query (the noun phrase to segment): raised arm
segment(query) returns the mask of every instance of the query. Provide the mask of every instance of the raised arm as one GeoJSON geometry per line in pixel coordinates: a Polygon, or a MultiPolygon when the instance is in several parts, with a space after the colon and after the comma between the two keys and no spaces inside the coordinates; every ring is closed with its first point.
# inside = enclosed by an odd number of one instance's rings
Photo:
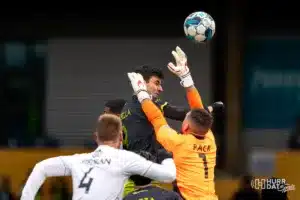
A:
{"type": "Polygon", "coordinates": [[[168,65],[169,70],[173,73],[180,78],[181,82],[180,82],[182,86],[186,89],[186,93],[190,109],[199,108],[204,108],[202,101],[202,100],[198,91],[197,88],[195,88],[194,84],[189,68],[187,64],[187,58],[185,53],[178,47],[176,47],[176,51],[172,51],[172,54],[176,62],[176,67],[171,61],[168,65]]]}
{"type": "Polygon", "coordinates": [[[203,105],[201,97],[196,87],[193,85],[194,86],[187,87],[185,88],[188,101],[190,108],[191,109],[200,108],[204,108],[203,105]]]}
{"type": "Polygon", "coordinates": [[[141,105],[144,112],[147,117],[148,120],[150,121],[154,128],[155,132],[158,132],[161,127],[168,125],[168,124],[163,114],[159,108],[153,103],[151,99],[146,99],[141,102],[141,105]]]}
{"type": "Polygon", "coordinates": [[[194,82],[191,75],[189,68],[187,64],[187,58],[185,53],[178,47],[176,47],[176,51],[172,51],[172,53],[176,61],[176,67],[171,61],[168,65],[169,70],[181,79],[181,85],[185,88],[188,101],[190,108],[191,109],[200,108],[204,108],[210,112],[213,112],[213,110],[221,108],[224,106],[222,102],[216,102],[214,103],[210,106],[206,108],[203,105],[203,103],[200,95],[197,89],[194,85],[194,82]]]}
{"type": "Polygon", "coordinates": [[[22,191],[22,193],[21,200],[34,200],[37,193],[41,186],[44,182],[47,177],[60,176],[67,176],[71,175],[71,171],[68,164],[66,163],[68,159],[69,156],[63,156],[59,157],[56,157],[47,159],[40,162],[36,164],[27,181],[22,191]]]}

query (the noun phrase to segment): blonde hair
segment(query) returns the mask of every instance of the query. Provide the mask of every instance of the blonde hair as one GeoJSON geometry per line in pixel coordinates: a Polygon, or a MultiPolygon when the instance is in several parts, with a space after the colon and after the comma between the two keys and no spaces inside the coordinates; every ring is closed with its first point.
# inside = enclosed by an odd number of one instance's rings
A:
{"type": "Polygon", "coordinates": [[[122,132],[122,124],[121,120],[118,116],[111,114],[102,114],[98,119],[96,129],[97,136],[99,140],[104,141],[111,141],[115,140],[119,137],[122,132]]]}

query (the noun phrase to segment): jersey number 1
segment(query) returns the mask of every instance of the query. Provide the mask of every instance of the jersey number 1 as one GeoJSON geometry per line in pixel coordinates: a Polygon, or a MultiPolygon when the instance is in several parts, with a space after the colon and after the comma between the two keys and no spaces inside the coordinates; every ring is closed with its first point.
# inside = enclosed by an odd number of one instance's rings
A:
{"type": "Polygon", "coordinates": [[[87,176],[92,170],[94,168],[90,168],[87,172],[86,171],[83,177],[80,182],[79,186],[77,187],[81,188],[85,188],[85,193],[87,194],[89,192],[91,184],[92,184],[93,180],[93,178],[89,178],[87,182],[85,184],[85,180],[87,176]]]}
{"type": "Polygon", "coordinates": [[[202,158],[204,166],[204,176],[206,180],[208,177],[208,165],[206,157],[206,155],[202,153],[199,153],[199,157],[202,158]]]}

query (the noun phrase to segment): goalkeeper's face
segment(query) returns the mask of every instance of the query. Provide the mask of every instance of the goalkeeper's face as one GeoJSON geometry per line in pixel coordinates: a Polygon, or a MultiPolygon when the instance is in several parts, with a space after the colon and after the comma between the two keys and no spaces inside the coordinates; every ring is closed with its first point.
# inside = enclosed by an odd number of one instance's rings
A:
{"type": "Polygon", "coordinates": [[[159,96],[161,92],[163,92],[162,84],[162,80],[158,77],[156,76],[152,76],[148,81],[146,84],[147,85],[147,89],[150,95],[155,98],[159,96]]]}

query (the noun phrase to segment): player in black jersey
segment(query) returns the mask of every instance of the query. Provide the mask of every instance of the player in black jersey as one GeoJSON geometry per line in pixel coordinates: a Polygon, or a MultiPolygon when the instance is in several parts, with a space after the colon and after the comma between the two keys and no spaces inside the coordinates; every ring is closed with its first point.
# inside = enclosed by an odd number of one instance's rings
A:
{"type": "MultiPolygon", "coordinates": [[[[134,175],[129,178],[134,182],[135,186],[135,190],[123,198],[123,200],[182,200],[182,198],[177,193],[173,191],[169,191],[151,184],[152,180],[148,178],[138,175],[134,175]]],[[[136,152],[140,155],[153,162],[159,162],[158,158],[154,156],[148,152],[144,151],[139,151],[141,152],[136,152]]],[[[166,155],[162,155],[159,157],[163,157],[167,158],[166,155]]]]}

